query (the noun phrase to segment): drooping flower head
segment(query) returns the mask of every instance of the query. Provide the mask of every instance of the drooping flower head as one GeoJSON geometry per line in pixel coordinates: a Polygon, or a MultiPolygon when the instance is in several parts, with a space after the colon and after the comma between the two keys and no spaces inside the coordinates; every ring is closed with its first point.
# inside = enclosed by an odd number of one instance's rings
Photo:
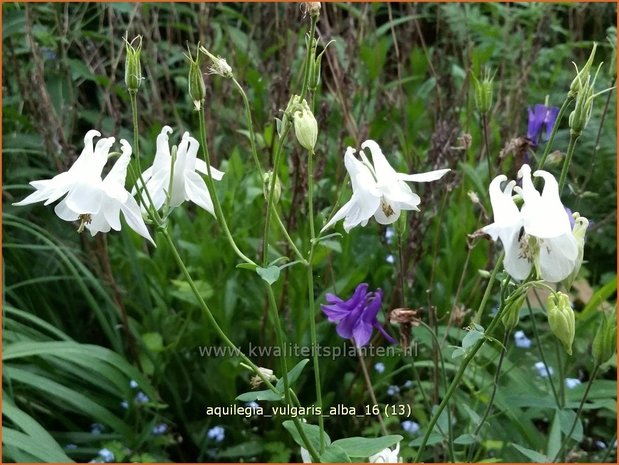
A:
{"type": "Polygon", "coordinates": [[[528,110],[528,119],[527,138],[531,141],[533,146],[537,146],[541,135],[545,141],[550,137],[556,121],[560,109],[554,106],[549,106],[541,104],[536,104],[533,108],[529,107],[528,110]],[[545,129],[545,135],[543,132],[545,129]]]}
{"type": "Polygon", "coordinates": [[[323,231],[344,218],[344,229],[348,232],[354,227],[360,224],[365,227],[370,219],[373,215],[378,223],[387,225],[395,222],[399,217],[402,210],[419,210],[418,206],[421,202],[420,197],[412,191],[405,181],[416,182],[428,182],[437,180],[444,176],[450,169],[444,169],[418,174],[397,173],[389,163],[378,144],[372,140],[367,140],[362,145],[360,153],[361,161],[354,156],[356,151],[352,147],[348,147],[345,154],[345,166],[350,176],[353,193],[351,198],[331,219],[322,229],[323,231]],[[368,149],[372,156],[373,163],[369,161],[363,149],[368,149]]]}
{"type": "MultiPolygon", "coordinates": [[[[153,165],[143,172],[142,177],[149,195],[142,195],[144,201],[148,206],[150,198],[155,209],[159,210],[165,203],[167,199],[171,208],[177,207],[186,200],[192,201],[202,208],[214,215],[214,209],[211,197],[204,180],[198,173],[209,174],[205,161],[197,158],[199,147],[199,142],[185,131],[176,153],[176,158],[173,165],[169,144],[169,135],[173,130],[168,126],[164,126],[157,139],[157,147],[153,165]],[[172,171],[173,169],[173,178],[171,183],[172,171]]],[[[222,180],[224,173],[210,166],[211,177],[215,180],[222,180]]],[[[133,192],[137,191],[136,185],[133,192]]]]}
{"type": "Polygon", "coordinates": [[[329,321],[337,323],[336,330],[339,336],[346,339],[351,339],[357,347],[363,347],[369,343],[374,327],[391,343],[397,343],[384,329],[377,319],[377,315],[382,305],[382,291],[379,289],[374,292],[368,292],[368,283],[362,283],[358,285],[350,299],[344,300],[333,294],[326,294],[327,305],[321,305],[323,313],[327,316],[329,321]]]}
{"type": "Polygon", "coordinates": [[[380,452],[369,457],[369,463],[399,463],[403,460],[399,456],[400,445],[401,444],[397,443],[394,449],[387,448],[381,451],[380,452]]]}
{"type": "Polygon", "coordinates": [[[531,176],[531,168],[527,165],[523,165],[517,176],[522,179],[522,188],[515,186],[515,181],[510,181],[502,191],[501,184],[508,179],[503,175],[497,176],[490,184],[489,191],[495,222],[481,229],[495,240],[500,239],[505,249],[504,267],[512,277],[519,281],[524,280],[534,267],[541,278],[550,282],[560,282],[572,274],[579,265],[579,244],[576,236],[581,234],[580,230],[572,230],[570,220],[560,199],[557,182],[553,175],[543,170],[534,171],[533,176],[544,178],[544,187],[541,194],[534,187],[531,176]],[[523,205],[519,210],[512,196],[514,190],[522,197],[523,205]]]}
{"type": "Polygon", "coordinates": [[[140,235],[153,242],[147,229],[136,201],[125,189],[124,185],[132,151],[130,144],[125,140],[121,140],[122,154],[104,179],[101,179],[101,174],[108,158],[110,149],[115,140],[113,137],[100,139],[93,149],[93,138],[101,135],[97,130],[90,130],[84,138],[85,148],[69,170],[60,174],[49,180],[31,181],[36,191],[20,202],[13,204],[21,206],[45,200],[45,206],[67,195],[53,210],[64,221],[81,221],[79,232],[85,227],[93,236],[100,232],[109,232],[111,228],[117,231],[121,229],[120,215],[121,211],[129,226],[140,235]]]}

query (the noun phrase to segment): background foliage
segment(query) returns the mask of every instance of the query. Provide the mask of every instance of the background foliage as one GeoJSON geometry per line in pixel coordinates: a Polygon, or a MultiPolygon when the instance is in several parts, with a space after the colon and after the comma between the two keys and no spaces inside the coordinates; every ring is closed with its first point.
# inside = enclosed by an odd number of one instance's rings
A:
{"type": "MultiPolygon", "coordinates": [[[[154,250],[130,231],[92,238],[56,218],[51,208],[10,206],[29,192],[27,181],[49,177],[70,165],[80,151],[84,133],[91,128],[132,140],[129,100],[123,83],[124,36],[144,35],[142,60],[145,79],[139,94],[142,153],[152,160],[155,137],[165,123],[175,128],[174,138],[186,130],[197,132],[197,120],[187,93],[186,44],[202,43],[228,60],[249,95],[263,164],[268,167],[274,151],[275,118],[298,86],[307,22],[297,4],[3,4],[3,372],[4,460],[90,461],[103,446],[113,451],[117,460],[158,461],[298,461],[298,452],[280,422],[269,418],[205,417],[205,406],[228,405],[248,387],[249,374],[240,370],[236,359],[200,356],[199,347],[219,344],[200,315],[194,299],[164,244],[154,250]],[[206,437],[208,429],[223,424],[226,438],[220,443],[206,437]],[[163,421],[170,427],[165,435],[153,435],[152,428],[163,421]],[[149,396],[146,404],[135,401],[138,390],[149,396]]],[[[437,350],[424,328],[416,328],[412,336],[418,347],[414,374],[410,359],[390,357],[380,360],[387,369],[370,371],[379,402],[412,404],[414,420],[423,425],[444,388],[434,364],[442,356],[449,378],[458,364],[450,355],[465,333],[470,309],[477,309],[486,280],[477,270],[491,268],[493,247],[485,241],[472,242],[466,236],[489,222],[488,182],[479,126],[471,91],[471,75],[487,65],[496,70],[494,104],[490,118],[490,144],[497,170],[513,178],[522,161],[522,152],[497,156],[510,140],[526,135],[527,106],[545,101],[560,106],[574,74],[571,62],[584,63],[594,40],[600,43],[598,59],[607,62],[612,51],[605,38],[615,23],[615,4],[336,4],[324,4],[318,28],[323,44],[334,39],[325,56],[316,114],[319,124],[315,200],[321,226],[340,194],[347,199],[343,154],[347,145],[358,147],[368,136],[378,141],[398,171],[418,172],[450,166],[455,172],[442,182],[421,187],[422,212],[407,216],[407,241],[387,240],[384,228],[373,222],[317,249],[315,291],[320,303],[326,291],[348,295],[361,280],[385,290],[385,312],[394,307],[422,308],[423,320],[437,329],[442,346],[437,350]],[[470,201],[470,190],[479,196],[480,204],[470,201]]],[[[616,102],[614,93],[597,99],[590,125],[579,142],[569,177],[570,191],[563,203],[591,219],[582,274],[573,294],[578,316],[575,352],[559,371],[552,335],[538,323],[557,386],[564,385],[558,373],[585,381],[591,369],[590,346],[601,312],[614,308],[616,285],[616,102]]],[[[237,261],[212,217],[190,205],[173,213],[173,233],[217,320],[238,345],[274,343],[275,335],[266,318],[267,300],[256,275],[235,267],[237,261]]],[[[492,413],[476,456],[506,461],[535,460],[511,444],[541,452],[557,450],[557,430],[566,426],[555,410],[547,381],[536,374],[537,343],[529,349],[509,347],[492,413]]],[[[231,230],[242,247],[260,253],[265,201],[253,171],[241,102],[229,81],[207,76],[207,125],[213,164],[227,172],[218,189],[231,230]]],[[[616,423],[616,359],[592,389],[583,424],[584,433],[568,458],[585,461],[615,460],[611,447],[616,423]]],[[[488,400],[499,353],[494,347],[483,349],[452,404],[453,429],[462,452],[488,400]]],[[[300,148],[291,142],[286,148],[281,210],[294,237],[307,237],[305,162],[300,148]]],[[[361,406],[370,402],[357,359],[321,360],[326,405],[361,406]]],[[[309,345],[304,271],[291,266],[276,285],[289,341],[309,345]]],[[[331,437],[380,434],[376,420],[341,416],[326,420],[331,437]]],[[[402,456],[412,457],[416,435],[401,431],[400,417],[387,420],[389,432],[405,435],[402,456]]],[[[569,132],[565,121],[558,134],[550,170],[557,174],[569,132]]],[[[318,316],[319,342],[342,345],[331,324],[318,316]]],[[[315,400],[309,368],[296,386],[305,405],[315,400]]],[[[445,444],[438,436],[427,460],[447,461],[445,444]]],[[[585,384],[567,391],[567,406],[577,407],[585,384]]],[[[598,77],[601,88],[614,85],[607,65],[598,77]]],[[[520,327],[532,338],[530,315],[524,311],[520,327]]],[[[291,255],[283,240],[273,255],[291,255]]],[[[255,362],[271,368],[275,362],[263,357],[255,362]]]]}

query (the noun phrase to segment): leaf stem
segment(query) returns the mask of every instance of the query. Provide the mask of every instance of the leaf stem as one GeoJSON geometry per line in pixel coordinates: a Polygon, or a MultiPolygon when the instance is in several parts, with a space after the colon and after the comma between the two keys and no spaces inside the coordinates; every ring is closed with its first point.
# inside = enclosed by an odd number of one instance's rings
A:
{"type": "Polygon", "coordinates": [[[549,139],[546,144],[542,157],[539,164],[539,170],[543,169],[554,140],[556,134],[559,126],[566,111],[573,98],[568,96],[562,105],[559,112],[552,131],[549,139]]]}
{"type": "Polygon", "coordinates": [[[572,435],[575,429],[579,419],[582,412],[588,395],[594,381],[599,371],[600,366],[599,364],[594,367],[594,369],[590,377],[584,392],[575,417],[573,422],[570,428],[560,449],[552,460],[554,462],[563,454],[572,435]]]}
{"type": "Polygon", "coordinates": [[[563,189],[566,180],[567,174],[571,161],[577,141],[580,135],[578,134],[570,133],[570,138],[566,158],[565,158],[560,176],[559,185],[559,193],[561,193],[563,189]]]}

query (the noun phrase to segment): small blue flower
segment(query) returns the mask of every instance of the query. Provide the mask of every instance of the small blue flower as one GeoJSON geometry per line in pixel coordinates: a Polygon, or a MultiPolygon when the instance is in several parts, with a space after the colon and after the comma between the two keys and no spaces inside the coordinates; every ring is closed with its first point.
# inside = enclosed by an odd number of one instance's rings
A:
{"type": "Polygon", "coordinates": [[[74,450],[78,448],[79,447],[75,444],[71,443],[64,446],[65,451],[66,450],[74,450]]]}
{"type": "Polygon", "coordinates": [[[163,435],[168,432],[168,427],[166,423],[161,423],[156,425],[154,425],[152,430],[152,434],[156,436],[163,435]]]}
{"type": "Polygon", "coordinates": [[[546,365],[542,362],[540,361],[535,363],[534,368],[538,371],[538,375],[545,378],[553,375],[554,371],[552,367],[546,367],[546,365]]]}
{"type": "Polygon", "coordinates": [[[245,408],[246,407],[250,408],[254,410],[259,408],[260,407],[258,403],[254,401],[250,401],[245,404],[245,408]]]}
{"type": "Polygon", "coordinates": [[[398,394],[400,392],[400,388],[396,385],[390,385],[387,390],[387,394],[390,396],[394,396],[398,394]]]}
{"type": "Polygon", "coordinates": [[[129,406],[128,401],[124,400],[120,403],[120,405],[121,407],[126,410],[127,408],[128,410],[129,406]]]}
{"type": "Polygon", "coordinates": [[[386,256],[386,262],[390,264],[394,264],[395,262],[395,258],[393,254],[390,254],[386,256]]]}
{"type": "Polygon", "coordinates": [[[105,448],[102,449],[98,451],[98,457],[102,462],[106,463],[113,462],[114,460],[114,454],[109,449],[105,448]]]}
{"type": "Polygon", "coordinates": [[[207,438],[216,442],[221,442],[224,440],[225,436],[225,431],[223,427],[221,426],[216,426],[208,430],[207,434],[207,438]]]}
{"type": "Polygon", "coordinates": [[[596,447],[601,450],[602,450],[607,448],[607,444],[600,440],[596,440],[595,443],[596,447]]]}
{"type": "Polygon", "coordinates": [[[402,429],[406,432],[410,433],[411,434],[415,434],[419,432],[420,428],[419,424],[413,421],[409,420],[404,420],[401,424],[402,429]]]}
{"type": "Polygon", "coordinates": [[[102,424],[98,423],[95,423],[91,424],[91,434],[96,435],[98,435],[102,433],[104,429],[104,427],[102,424]]]}
{"type": "Polygon", "coordinates": [[[379,362],[374,365],[374,369],[379,373],[383,373],[385,369],[385,367],[384,363],[380,362],[379,362]]]}
{"type": "Polygon", "coordinates": [[[411,380],[407,380],[403,385],[402,387],[406,389],[408,389],[412,387],[413,385],[413,381],[411,380]]]}
{"type": "Polygon", "coordinates": [[[132,389],[136,389],[138,387],[138,383],[134,380],[132,379],[129,384],[132,389]]]}
{"type": "Polygon", "coordinates": [[[530,348],[532,344],[532,341],[525,335],[524,331],[520,330],[519,330],[514,333],[514,337],[515,345],[520,348],[530,348]]]}
{"type": "Polygon", "coordinates": [[[566,378],[565,381],[565,385],[568,389],[572,389],[576,387],[577,386],[582,384],[580,380],[576,378],[566,378]]]}
{"type": "Polygon", "coordinates": [[[150,399],[148,397],[144,392],[140,391],[136,394],[134,401],[139,404],[144,404],[148,403],[150,399]]]}
{"type": "Polygon", "coordinates": [[[385,237],[386,241],[388,244],[392,244],[393,243],[393,239],[395,235],[395,232],[393,228],[391,227],[387,227],[385,231],[385,237]]]}

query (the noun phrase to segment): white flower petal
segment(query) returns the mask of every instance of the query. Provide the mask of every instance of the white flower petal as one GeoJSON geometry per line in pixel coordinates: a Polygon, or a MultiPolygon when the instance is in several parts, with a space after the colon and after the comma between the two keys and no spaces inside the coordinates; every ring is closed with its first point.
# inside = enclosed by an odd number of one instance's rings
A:
{"type": "Polygon", "coordinates": [[[402,181],[419,182],[428,182],[435,181],[441,178],[451,170],[449,169],[442,169],[423,173],[413,174],[397,173],[397,178],[402,181]]]}
{"type": "Polygon", "coordinates": [[[571,232],[560,236],[549,239],[544,239],[540,240],[539,262],[539,271],[542,278],[547,281],[555,283],[563,280],[569,276],[576,267],[578,259],[578,243],[571,232]]]}
{"type": "Polygon", "coordinates": [[[205,182],[196,172],[188,172],[186,175],[186,182],[185,186],[186,190],[186,198],[215,216],[213,203],[209,192],[205,182]]]}
{"type": "MultiPolygon", "coordinates": [[[[201,173],[208,175],[207,165],[205,161],[201,159],[196,159],[195,170],[201,173]]],[[[210,169],[212,178],[215,180],[220,181],[223,177],[225,173],[211,166],[210,169]]]]}
{"type": "Polygon", "coordinates": [[[120,206],[125,219],[130,228],[155,245],[155,244],[146,226],[139,207],[137,203],[133,197],[129,197],[125,203],[120,206]]]}
{"type": "Polygon", "coordinates": [[[89,214],[94,215],[100,211],[104,198],[105,194],[102,188],[101,181],[97,184],[87,183],[81,183],[74,186],[65,199],[66,204],[68,208],[80,214],[89,214]]]}
{"type": "Polygon", "coordinates": [[[505,228],[499,231],[499,236],[505,250],[504,267],[508,274],[517,281],[521,281],[527,278],[530,273],[533,266],[531,259],[525,257],[522,252],[521,248],[521,244],[519,240],[520,228],[505,228]]]}
{"type": "Polygon", "coordinates": [[[374,217],[379,224],[387,225],[396,222],[400,215],[400,209],[397,203],[389,203],[384,200],[382,200],[374,214],[374,217]]]}
{"type": "Polygon", "coordinates": [[[63,200],[57,204],[54,210],[57,216],[61,219],[65,221],[76,221],[79,217],[79,213],[74,212],[74,211],[67,207],[66,202],[63,200]]]}

